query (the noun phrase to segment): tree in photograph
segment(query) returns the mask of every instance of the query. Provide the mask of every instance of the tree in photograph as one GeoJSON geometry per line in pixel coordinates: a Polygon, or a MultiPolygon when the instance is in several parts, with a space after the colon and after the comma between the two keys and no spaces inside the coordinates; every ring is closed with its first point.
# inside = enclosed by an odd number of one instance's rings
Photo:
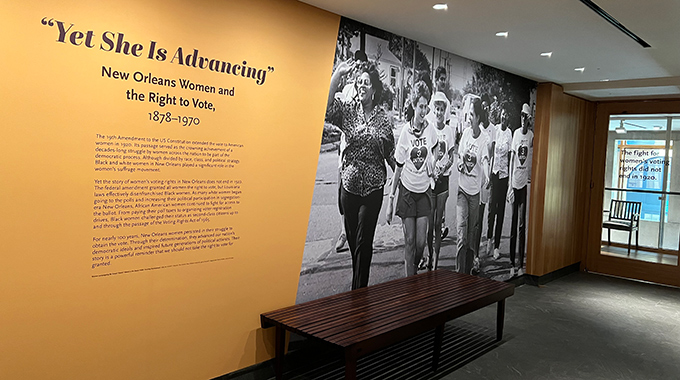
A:
{"type": "Polygon", "coordinates": [[[470,93],[480,96],[487,93],[493,101],[493,96],[496,96],[498,103],[508,102],[512,105],[509,114],[511,124],[510,127],[513,130],[520,128],[520,111],[523,103],[529,103],[530,91],[534,84],[526,79],[510,74],[480,63],[474,63],[475,67],[473,77],[465,86],[463,92],[470,93]]]}
{"type": "Polygon", "coordinates": [[[424,52],[420,49],[419,44],[415,41],[403,37],[403,52],[402,65],[404,68],[404,77],[402,97],[402,101],[404,105],[404,115],[406,120],[410,120],[413,110],[409,102],[409,97],[413,84],[423,80],[429,87],[431,91],[433,87],[431,69],[431,64],[424,52]]]}
{"type": "Polygon", "coordinates": [[[351,20],[344,18],[342,18],[340,23],[336,47],[335,64],[336,64],[340,61],[345,61],[352,57],[353,57],[352,44],[351,42],[352,38],[359,36],[360,32],[360,24],[351,20]]]}

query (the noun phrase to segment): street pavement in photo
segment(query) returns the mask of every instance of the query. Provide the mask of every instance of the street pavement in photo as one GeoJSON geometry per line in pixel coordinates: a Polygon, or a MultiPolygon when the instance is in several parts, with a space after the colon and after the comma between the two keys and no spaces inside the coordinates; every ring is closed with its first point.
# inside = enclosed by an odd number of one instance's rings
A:
{"type": "MultiPolygon", "coordinates": [[[[350,290],[352,272],[351,265],[351,258],[348,248],[336,253],[335,246],[342,229],[342,219],[338,209],[338,153],[333,144],[328,144],[323,147],[320,155],[304,253],[298,288],[297,303],[308,301],[350,290]]],[[[396,279],[405,276],[404,261],[404,241],[400,218],[394,217],[391,225],[386,223],[385,213],[389,184],[385,188],[382,207],[376,230],[369,285],[396,279]]],[[[487,252],[487,215],[482,223],[482,235],[480,253],[480,271],[479,275],[502,281],[510,279],[510,266],[509,251],[511,215],[511,205],[506,204],[506,209],[500,247],[500,258],[494,261],[491,252],[487,252]]],[[[449,229],[448,237],[443,238],[438,268],[456,270],[455,197],[449,196],[445,216],[445,223],[449,229]]],[[[456,179],[452,174],[450,181],[452,194],[457,194],[456,179]]]]}

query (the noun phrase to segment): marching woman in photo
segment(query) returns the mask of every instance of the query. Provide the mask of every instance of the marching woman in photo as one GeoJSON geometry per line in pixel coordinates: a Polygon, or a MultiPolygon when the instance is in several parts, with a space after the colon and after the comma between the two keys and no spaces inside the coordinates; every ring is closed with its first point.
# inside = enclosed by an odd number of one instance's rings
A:
{"type": "Polygon", "coordinates": [[[493,250],[493,258],[497,260],[500,256],[499,248],[505,213],[505,206],[508,187],[509,167],[511,151],[512,133],[509,127],[509,105],[511,104],[506,102],[502,104],[500,116],[500,124],[496,127],[496,131],[492,149],[493,153],[492,158],[491,185],[491,200],[489,209],[487,239],[488,239],[488,251],[493,250]]]}
{"type": "MultiPolygon", "coordinates": [[[[482,225],[486,209],[486,205],[490,202],[491,192],[491,184],[488,180],[485,185],[481,187],[480,196],[479,214],[475,228],[476,233],[474,245],[475,245],[476,254],[473,260],[473,273],[479,273],[481,269],[480,252],[482,229],[482,225]]],[[[492,147],[494,139],[494,129],[489,120],[490,99],[488,95],[484,94],[481,98],[483,112],[480,115],[480,129],[484,139],[487,143],[488,155],[489,159],[485,164],[489,167],[484,168],[486,173],[490,173],[490,161],[493,154],[492,147]]]]}
{"type": "Polygon", "coordinates": [[[434,154],[437,144],[437,136],[433,126],[428,126],[426,116],[429,111],[430,90],[425,82],[421,81],[415,84],[411,96],[411,103],[414,109],[414,115],[408,124],[403,127],[395,151],[396,168],[394,174],[387,209],[387,222],[391,223],[394,212],[401,218],[405,244],[405,267],[406,277],[416,274],[418,265],[423,255],[428,229],[428,221],[430,217],[432,207],[431,196],[432,174],[434,167],[434,154]],[[395,205],[395,198],[397,191],[397,186],[399,195],[395,205]]]}
{"type": "Polygon", "coordinates": [[[509,127],[510,123],[509,112],[510,103],[507,102],[502,104],[500,122],[496,127],[496,131],[492,148],[493,154],[491,158],[491,202],[489,205],[489,227],[486,234],[488,242],[488,252],[493,251],[493,259],[497,261],[500,256],[501,233],[503,232],[503,221],[505,217],[505,200],[508,190],[508,177],[510,174],[510,150],[512,143],[512,133],[509,127]]]}
{"type": "Polygon", "coordinates": [[[457,196],[457,245],[458,249],[457,260],[457,270],[462,273],[471,274],[473,266],[473,260],[479,247],[474,244],[476,239],[480,205],[480,189],[488,184],[488,165],[489,157],[486,136],[482,133],[480,125],[484,111],[480,97],[474,97],[471,102],[468,119],[471,124],[469,128],[465,128],[460,139],[458,153],[459,188],[457,196]]]}
{"type": "Polygon", "coordinates": [[[427,242],[429,255],[427,262],[427,270],[437,269],[442,238],[442,230],[443,218],[449,193],[449,178],[454,157],[455,140],[454,131],[446,122],[449,111],[450,104],[445,94],[438,91],[433,95],[430,107],[433,109],[434,117],[434,130],[437,134],[438,142],[435,151],[434,179],[435,183],[432,199],[432,213],[428,230],[427,242]]]}
{"type": "Polygon", "coordinates": [[[391,121],[380,103],[383,91],[383,86],[376,66],[368,62],[355,63],[351,62],[340,62],[332,75],[326,115],[326,121],[338,127],[344,133],[346,145],[342,154],[341,175],[340,202],[343,213],[345,231],[351,254],[353,272],[352,289],[368,286],[373,247],[373,240],[383,197],[383,190],[387,177],[386,163],[394,168],[393,152],[394,148],[394,138],[391,121]],[[356,69],[356,96],[345,102],[335,99],[335,93],[345,76],[356,69]]]}
{"type": "Polygon", "coordinates": [[[507,201],[512,204],[510,252],[511,266],[510,273],[511,277],[517,274],[518,276],[523,274],[524,256],[526,233],[526,209],[527,187],[531,169],[530,153],[533,147],[533,133],[529,128],[532,112],[528,104],[524,103],[521,112],[521,128],[514,130],[511,147],[511,152],[509,180],[510,185],[508,190],[507,201]],[[519,253],[519,260],[515,261],[517,251],[519,253]],[[517,245],[519,243],[519,250],[516,251],[517,245]]]}

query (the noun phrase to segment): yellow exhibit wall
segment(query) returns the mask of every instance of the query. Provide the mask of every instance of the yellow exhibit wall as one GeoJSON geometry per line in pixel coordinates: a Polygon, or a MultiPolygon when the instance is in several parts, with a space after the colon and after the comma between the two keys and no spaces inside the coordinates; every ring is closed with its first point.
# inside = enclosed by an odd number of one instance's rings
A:
{"type": "Polygon", "coordinates": [[[311,201],[339,17],[293,0],[221,1],[120,1],[114,2],[60,1],[2,1],[0,80],[2,91],[2,119],[0,152],[0,379],[209,379],[271,358],[273,337],[259,327],[259,313],[294,303],[311,201]]]}

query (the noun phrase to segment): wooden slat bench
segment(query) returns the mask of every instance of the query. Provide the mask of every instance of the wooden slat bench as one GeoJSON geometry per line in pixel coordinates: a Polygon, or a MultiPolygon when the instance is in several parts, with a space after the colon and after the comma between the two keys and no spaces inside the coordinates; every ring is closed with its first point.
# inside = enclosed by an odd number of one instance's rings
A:
{"type": "Polygon", "coordinates": [[[276,327],[275,352],[276,379],[282,379],[286,331],[290,331],[306,337],[319,339],[343,349],[345,357],[345,379],[356,379],[356,364],[359,357],[429,330],[435,329],[434,340],[433,369],[437,368],[445,322],[497,302],[497,341],[502,339],[505,304],[505,299],[514,294],[514,285],[446,270],[437,270],[343,293],[261,314],[261,324],[263,328],[276,327]]]}
{"type": "Polygon", "coordinates": [[[636,251],[639,247],[639,221],[641,209],[641,202],[633,201],[627,201],[612,199],[611,202],[607,221],[603,222],[603,228],[608,228],[608,244],[611,245],[611,229],[625,231],[627,231],[629,235],[628,242],[628,255],[630,255],[632,233],[636,231],[636,251]]]}

